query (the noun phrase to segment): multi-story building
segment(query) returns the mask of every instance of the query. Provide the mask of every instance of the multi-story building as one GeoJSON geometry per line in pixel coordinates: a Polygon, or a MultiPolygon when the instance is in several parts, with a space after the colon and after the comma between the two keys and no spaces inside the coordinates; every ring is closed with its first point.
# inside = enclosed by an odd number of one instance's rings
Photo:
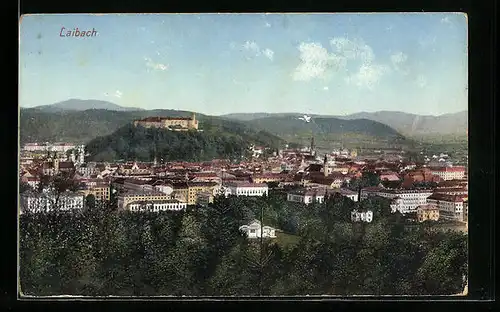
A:
{"type": "Polygon", "coordinates": [[[459,180],[464,178],[465,174],[465,167],[461,166],[452,167],[448,167],[444,166],[445,167],[434,167],[430,168],[431,171],[433,175],[436,175],[446,181],[449,180],[459,180]]]}
{"type": "Polygon", "coordinates": [[[177,211],[182,210],[187,208],[187,202],[181,202],[175,199],[170,199],[168,200],[161,200],[150,202],[152,201],[137,201],[129,202],[124,208],[124,210],[135,212],[143,212],[147,211],[151,212],[170,211],[177,211]]]}
{"type": "Polygon", "coordinates": [[[438,221],[439,219],[439,208],[434,205],[427,204],[423,205],[420,205],[417,209],[417,220],[420,222],[425,222],[423,221],[429,220],[438,221]]]}
{"type": "Polygon", "coordinates": [[[467,199],[467,197],[463,195],[454,195],[438,194],[436,193],[427,198],[427,203],[437,206],[439,210],[440,217],[444,219],[450,220],[461,221],[463,222],[464,218],[464,203],[467,199]]]}
{"type": "Polygon", "coordinates": [[[227,196],[231,195],[242,196],[263,196],[268,194],[268,188],[267,184],[243,182],[230,182],[223,185],[225,195],[227,196]]]}
{"type": "Polygon", "coordinates": [[[23,146],[23,150],[33,152],[56,152],[65,153],[71,150],[75,150],[75,149],[79,148],[79,146],[74,144],[68,143],[52,143],[54,144],[48,143],[27,143],[23,146]]]}
{"type": "Polygon", "coordinates": [[[33,212],[31,213],[49,212],[57,210],[63,212],[72,211],[84,208],[84,195],[79,192],[65,192],[58,195],[51,193],[42,193],[26,192],[20,196],[20,213],[33,212]]]}
{"type": "Polygon", "coordinates": [[[96,165],[95,163],[83,163],[78,166],[76,170],[77,172],[78,173],[84,177],[89,177],[99,172],[99,170],[97,170],[96,165]]]}
{"type": "Polygon", "coordinates": [[[197,121],[194,112],[190,118],[174,117],[149,117],[139,120],[135,120],[134,123],[135,126],[142,126],[146,128],[162,128],[179,131],[185,131],[193,129],[198,130],[198,119],[197,121]]]}
{"type": "Polygon", "coordinates": [[[163,201],[167,201],[173,198],[169,195],[167,195],[161,192],[155,191],[126,191],[118,195],[118,210],[125,210],[128,204],[134,202],[144,202],[153,203],[163,201]]]}
{"type": "Polygon", "coordinates": [[[206,195],[209,194],[208,202],[213,202],[213,196],[214,196],[218,186],[218,183],[214,182],[187,182],[188,190],[188,197],[187,201],[188,205],[194,205],[198,203],[199,197],[206,199],[206,195]]]}
{"type": "Polygon", "coordinates": [[[315,202],[322,203],[325,201],[325,197],[334,195],[339,194],[350,199],[354,201],[358,201],[358,193],[345,189],[329,189],[324,187],[320,188],[300,189],[294,190],[287,193],[287,201],[303,203],[307,205],[315,202]]]}
{"type": "Polygon", "coordinates": [[[278,182],[278,183],[282,181],[286,178],[286,175],[285,175],[278,173],[265,173],[261,174],[254,174],[251,178],[253,183],[261,183],[278,182]]]}
{"type": "Polygon", "coordinates": [[[433,191],[429,189],[418,189],[414,190],[402,189],[382,189],[374,194],[383,197],[388,198],[393,200],[391,206],[392,212],[398,211],[403,214],[413,212],[415,212],[418,206],[423,205],[427,203],[427,198],[433,194],[433,191]]]}
{"type": "Polygon", "coordinates": [[[110,199],[110,184],[107,182],[100,182],[90,186],[85,186],[82,190],[82,192],[85,196],[92,195],[94,196],[96,200],[103,201],[109,201],[110,199]]]}

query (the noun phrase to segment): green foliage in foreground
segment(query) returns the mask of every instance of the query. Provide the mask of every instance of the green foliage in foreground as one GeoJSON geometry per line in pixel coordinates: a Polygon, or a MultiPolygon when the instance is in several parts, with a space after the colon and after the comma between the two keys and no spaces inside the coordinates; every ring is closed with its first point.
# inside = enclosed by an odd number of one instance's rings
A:
{"type": "Polygon", "coordinates": [[[273,192],[267,198],[216,198],[215,203],[206,209],[198,208],[183,212],[139,213],[115,212],[109,205],[99,203],[94,207],[75,214],[28,214],[20,216],[20,273],[21,289],[24,295],[47,295],[62,294],[85,295],[127,295],[131,296],[154,295],[307,295],[320,294],[343,295],[366,294],[453,294],[463,291],[462,275],[466,274],[467,248],[466,236],[461,233],[434,231],[425,226],[417,226],[407,230],[398,220],[398,215],[390,215],[386,200],[374,198],[360,204],[341,197],[331,197],[323,204],[313,204],[307,207],[300,204],[286,202],[283,196],[273,192]],[[264,223],[283,230],[276,239],[265,239],[261,250],[258,240],[249,240],[238,230],[239,226],[260,217],[261,207],[264,212],[264,223]],[[357,208],[374,210],[374,222],[370,224],[354,224],[349,221],[350,210],[357,208]]]}

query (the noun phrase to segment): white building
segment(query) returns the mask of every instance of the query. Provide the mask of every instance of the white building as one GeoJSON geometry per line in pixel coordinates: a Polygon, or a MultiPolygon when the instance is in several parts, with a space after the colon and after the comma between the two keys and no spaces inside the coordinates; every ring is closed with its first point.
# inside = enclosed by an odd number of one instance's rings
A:
{"type": "Polygon", "coordinates": [[[322,187],[318,188],[314,188],[294,190],[287,193],[287,201],[303,203],[307,205],[314,202],[323,203],[326,196],[333,195],[337,193],[354,201],[358,201],[358,193],[345,189],[329,189],[322,187]]]}
{"type": "Polygon", "coordinates": [[[81,175],[84,177],[89,177],[94,174],[97,174],[98,172],[97,168],[95,163],[81,163],[83,164],[78,164],[76,171],[81,175]]]}
{"type": "Polygon", "coordinates": [[[351,220],[354,222],[365,222],[369,223],[372,222],[373,218],[373,212],[369,210],[365,212],[360,212],[356,210],[353,210],[351,213],[351,220]]]}
{"type": "Polygon", "coordinates": [[[78,148],[77,147],[77,145],[69,143],[52,143],[54,144],[48,143],[27,143],[23,146],[23,150],[33,152],[54,152],[65,153],[70,150],[78,148]]]}
{"type": "Polygon", "coordinates": [[[463,221],[467,218],[464,216],[464,212],[466,212],[466,208],[464,208],[464,202],[467,202],[467,195],[452,195],[440,194],[436,193],[431,196],[427,198],[427,203],[432,204],[438,207],[439,211],[440,218],[451,220],[459,221],[463,221]]]}
{"type": "Polygon", "coordinates": [[[444,167],[430,167],[431,173],[440,177],[444,180],[460,180],[464,178],[465,174],[465,167],[460,166],[452,167],[442,166],[444,167]]]}
{"type": "Polygon", "coordinates": [[[178,201],[179,200],[171,199],[169,200],[163,200],[150,202],[148,201],[144,201],[132,202],[128,204],[125,209],[126,210],[134,212],[140,212],[149,211],[153,212],[168,211],[179,211],[187,208],[187,203],[178,201]]]}
{"type": "Polygon", "coordinates": [[[273,238],[277,237],[275,233],[276,229],[269,226],[265,226],[261,227],[261,223],[257,220],[253,220],[249,225],[244,225],[239,228],[239,230],[245,233],[246,233],[248,238],[260,238],[262,232],[262,238],[273,238]]]}
{"type": "Polygon", "coordinates": [[[406,190],[404,189],[381,189],[374,194],[386,198],[394,199],[391,205],[392,212],[398,211],[403,214],[416,211],[418,206],[423,205],[427,203],[427,198],[433,194],[433,190],[428,189],[406,190]]]}
{"type": "Polygon", "coordinates": [[[57,196],[51,193],[46,193],[40,194],[32,192],[28,192],[21,195],[20,202],[20,213],[29,212],[35,213],[44,212],[48,212],[56,210],[61,211],[71,211],[84,208],[85,199],[83,194],[79,193],[66,192],[57,196]]]}
{"type": "Polygon", "coordinates": [[[268,185],[264,183],[259,183],[237,182],[231,182],[229,183],[225,183],[223,187],[224,192],[225,196],[235,195],[236,196],[263,196],[268,194],[268,185]]]}

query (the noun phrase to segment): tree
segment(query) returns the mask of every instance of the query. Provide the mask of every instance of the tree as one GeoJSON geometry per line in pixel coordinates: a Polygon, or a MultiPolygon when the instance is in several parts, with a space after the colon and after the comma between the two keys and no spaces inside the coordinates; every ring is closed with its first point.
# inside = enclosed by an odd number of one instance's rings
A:
{"type": "Polygon", "coordinates": [[[92,194],[90,194],[86,196],[85,201],[85,207],[92,210],[96,208],[96,200],[94,195],[92,194]]]}
{"type": "Polygon", "coordinates": [[[20,180],[19,183],[19,193],[22,194],[28,191],[32,190],[31,186],[27,183],[20,180]]]}

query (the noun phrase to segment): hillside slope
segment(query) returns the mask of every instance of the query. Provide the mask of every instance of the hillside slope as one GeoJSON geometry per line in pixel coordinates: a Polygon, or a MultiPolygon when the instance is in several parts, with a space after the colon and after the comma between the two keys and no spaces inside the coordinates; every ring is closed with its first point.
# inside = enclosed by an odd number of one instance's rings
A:
{"type": "Polygon", "coordinates": [[[388,111],[382,111],[378,112],[368,113],[364,112],[348,115],[340,118],[352,120],[353,119],[365,118],[383,123],[395,129],[405,135],[410,136],[445,135],[466,135],[466,130],[468,126],[468,112],[464,111],[456,113],[433,116],[429,115],[425,116],[400,112],[388,111]]]}
{"type": "Polygon", "coordinates": [[[158,161],[203,161],[218,158],[227,158],[235,160],[241,160],[243,156],[248,156],[250,146],[256,144],[265,146],[275,149],[280,147],[282,140],[268,133],[252,131],[243,126],[235,124],[219,127],[217,120],[210,120],[205,124],[206,128],[203,132],[193,131],[179,132],[162,129],[136,127],[129,123],[111,134],[91,140],[87,145],[86,150],[90,154],[89,159],[95,161],[127,160],[152,161],[156,157],[158,161]]]}
{"type": "MultiPolygon", "coordinates": [[[[126,112],[122,111],[100,110],[70,111],[46,112],[31,108],[29,109],[21,109],[20,114],[20,136],[21,144],[29,142],[60,141],[67,141],[84,144],[88,141],[97,137],[110,134],[126,124],[132,122],[133,120],[150,116],[189,116],[191,112],[170,110],[136,111],[126,112]]],[[[198,119],[202,120],[204,115],[197,115],[198,119]]]]}
{"type": "Polygon", "coordinates": [[[261,129],[277,135],[290,142],[296,142],[305,145],[313,135],[316,142],[326,148],[332,147],[334,143],[339,143],[343,141],[349,145],[365,145],[363,146],[375,145],[386,146],[396,144],[401,144],[406,142],[406,138],[395,130],[384,124],[366,119],[346,120],[336,118],[320,117],[313,117],[310,122],[301,121],[295,116],[284,116],[282,117],[268,117],[247,121],[246,123],[252,127],[257,129],[261,129]]]}
{"type": "MultiPolygon", "coordinates": [[[[468,125],[468,112],[466,111],[455,113],[436,116],[427,115],[427,116],[394,111],[380,111],[376,112],[362,112],[344,116],[324,115],[310,115],[319,118],[335,118],[347,120],[362,119],[366,119],[382,123],[394,129],[405,136],[417,137],[461,135],[465,136],[468,125]]],[[[302,115],[298,113],[282,113],[278,114],[268,113],[239,113],[235,114],[228,114],[220,117],[236,120],[245,121],[253,121],[264,118],[275,117],[301,117],[302,115]]]]}

